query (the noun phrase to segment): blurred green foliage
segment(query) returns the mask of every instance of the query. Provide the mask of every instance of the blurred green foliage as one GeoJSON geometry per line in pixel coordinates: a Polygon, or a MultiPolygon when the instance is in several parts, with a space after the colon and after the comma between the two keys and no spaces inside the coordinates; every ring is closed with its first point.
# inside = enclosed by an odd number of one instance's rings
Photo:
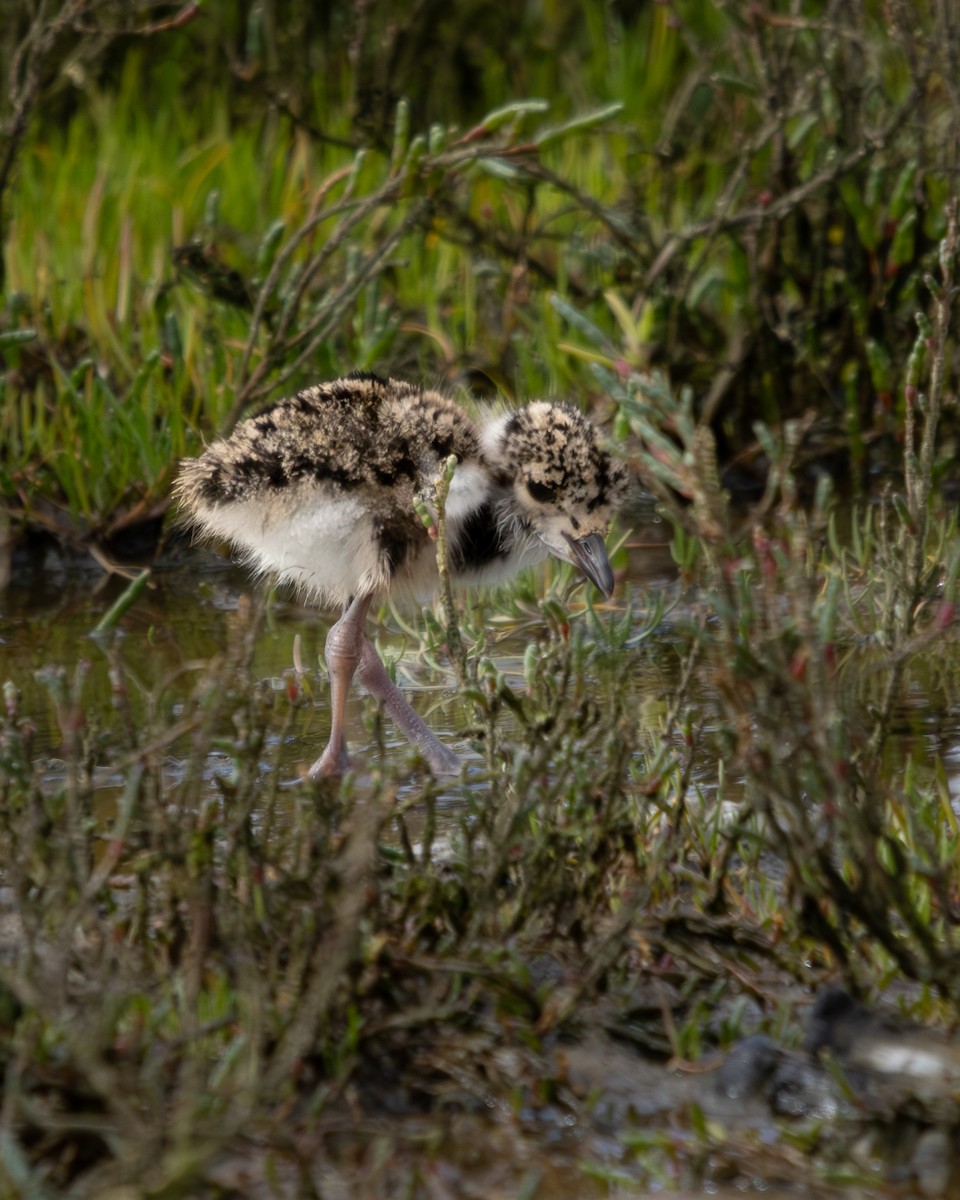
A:
{"type": "Polygon", "coordinates": [[[173,462],[276,388],[365,367],[513,395],[566,391],[595,406],[610,392],[595,354],[621,371],[660,367],[675,384],[693,386],[698,418],[713,429],[728,483],[761,487],[766,460],[752,427],[814,411],[806,456],[863,487],[872,468],[888,469],[903,425],[900,372],[913,341],[919,284],[933,265],[957,161],[959,20],[949,5],[825,2],[734,5],[708,0],[616,4],[529,0],[508,9],[475,1],[306,5],[280,0],[214,5],[61,1],[42,10],[16,5],[0,36],[0,68],[9,82],[0,128],[0,231],[6,287],[0,323],[0,490],[18,525],[102,538],[163,508],[173,462]],[[584,346],[579,316],[605,344],[584,346]]]}

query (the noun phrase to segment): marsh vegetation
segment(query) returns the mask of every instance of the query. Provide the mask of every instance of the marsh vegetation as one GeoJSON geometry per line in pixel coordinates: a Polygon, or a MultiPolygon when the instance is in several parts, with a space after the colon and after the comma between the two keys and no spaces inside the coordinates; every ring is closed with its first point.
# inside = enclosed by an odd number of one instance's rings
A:
{"type": "Polygon", "coordinates": [[[820,3],[513,6],[421,3],[403,24],[389,5],[171,5],[64,2],[21,6],[0,33],[7,107],[0,110],[0,224],[5,292],[0,322],[0,463],[4,710],[0,730],[0,1176],[6,1196],[130,1197],[635,1194],[646,1187],[782,1186],[824,1196],[897,1184],[920,1194],[956,1193],[958,951],[956,386],[960,29],[949,5],[820,3]],[[366,767],[335,784],[302,775],[325,735],[318,618],[214,570],[167,519],[174,465],[262,400],[348,368],[384,370],[479,395],[572,395],[607,427],[637,475],[637,496],[614,534],[620,591],[600,607],[558,567],[505,591],[382,618],[386,656],[469,758],[462,781],[434,783],[367,704],[351,711],[366,733],[366,767]],[[863,1030],[934,1061],[934,1084],[866,1055],[863,1030]],[[648,542],[670,547],[671,567],[642,582],[648,542]]]}

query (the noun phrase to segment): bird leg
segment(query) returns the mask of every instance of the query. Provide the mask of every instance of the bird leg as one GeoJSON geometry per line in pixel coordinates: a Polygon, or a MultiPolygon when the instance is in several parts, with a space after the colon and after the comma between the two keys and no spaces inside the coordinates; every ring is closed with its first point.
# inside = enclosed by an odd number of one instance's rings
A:
{"type": "Polygon", "coordinates": [[[440,742],[422,719],[407,702],[399,688],[392,682],[373,645],[365,635],[364,627],[372,596],[355,597],[346,607],[341,617],[329,631],[325,645],[325,656],[331,683],[331,728],[327,746],[308,772],[313,779],[342,774],[350,765],[345,736],[345,708],[350,685],[354,678],[381,703],[407,738],[416,746],[435,775],[459,774],[460,766],[458,757],[440,742]]]}
{"type": "Polygon", "coordinates": [[[329,630],[325,644],[325,657],[331,681],[331,727],[328,742],[323,752],[310,769],[309,774],[313,778],[342,774],[350,765],[345,736],[345,707],[350,685],[361,659],[364,645],[368,643],[364,633],[364,626],[372,595],[353,597],[345,608],[340,618],[329,630]]]}
{"type": "Polygon", "coordinates": [[[401,691],[390,678],[372,643],[364,635],[357,672],[357,679],[366,690],[378,699],[410,742],[415,745],[427,763],[434,775],[459,775],[460,765],[458,757],[448,748],[441,743],[426,724],[405,699],[401,691]]]}

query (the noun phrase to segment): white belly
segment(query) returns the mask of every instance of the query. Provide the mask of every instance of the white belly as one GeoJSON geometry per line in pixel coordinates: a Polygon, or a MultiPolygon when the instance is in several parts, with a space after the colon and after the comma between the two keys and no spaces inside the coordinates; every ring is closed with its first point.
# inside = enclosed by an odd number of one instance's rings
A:
{"type": "Polygon", "coordinates": [[[343,604],[353,595],[384,590],[389,583],[381,566],[369,517],[360,501],[349,496],[335,498],[300,494],[272,501],[266,508],[262,501],[253,500],[212,507],[203,514],[207,530],[230,541],[258,573],[275,575],[281,583],[291,585],[307,597],[324,604],[343,604]]]}

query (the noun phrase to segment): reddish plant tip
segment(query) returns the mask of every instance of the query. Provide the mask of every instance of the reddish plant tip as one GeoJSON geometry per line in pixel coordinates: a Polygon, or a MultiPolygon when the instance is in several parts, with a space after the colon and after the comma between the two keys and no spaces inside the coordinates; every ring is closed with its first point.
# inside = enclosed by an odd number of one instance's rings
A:
{"type": "Polygon", "coordinates": [[[940,605],[938,609],[935,621],[935,629],[942,630],[947,628],[952,624],[955,614],[956,604],[952,601],[943,601],[940,605]]]}

